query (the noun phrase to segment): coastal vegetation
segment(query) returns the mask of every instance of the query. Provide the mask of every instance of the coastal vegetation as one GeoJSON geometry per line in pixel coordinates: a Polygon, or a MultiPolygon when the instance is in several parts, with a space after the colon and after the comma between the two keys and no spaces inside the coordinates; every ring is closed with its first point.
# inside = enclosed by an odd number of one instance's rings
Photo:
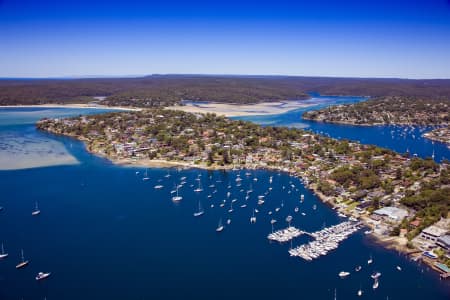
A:
{"type": "Polygon", "coordinates": [[[450,100],[450,80],[367,79],[281,76],[213,76],[191,75],[153,75],[139,78],[102,78],[80,79],[8,79],[0,80],[0,105],[88,103],[94,101],[100,104],[119,106],[152,107],[178,105],[183,100],[209,101],[240,104],[295,99],[305,99],[309,97],[306,93],[315,92],[324,95],[345,95],[383,97],[388,96],[417,97],[427,99],[435,99],[450,100]]]}
{"type": "Polygon", "coordinates": [[[351,104],[333,106],[319,110],[306,112],[302,117],[306,119],[334,123],[342,123],[356,125],[390,125],[394,124],[399,125],[448,125],[450,122],[450,100],[440,99],[423,99],[415,97],[405,97],[395,96],[393,97],[385,97],[372,99],[362,102],[351,104]]]}
{"type": "Polygon", "coordinates": [[[39,129],[76,138],[85,142],[88,150],[116,162],[131,164],[151,165],[156,162],[205,168],[231,168],[235,167],[256,168],[267,168],[288,172],[302,178],[307,186],[315,191],[322,199],[331,203],[346,212],[359,216],[368,215],[381,207],[390,206],[400,207],[408,211],[408,217],[399,224],[388,221],[385,225],[392,234],[397,235],[401,229],[406,229],[410,239],[419,233],[421,229],[447,215],[450,209],[450,168],[448,162],[438,164],[430,159],[411,158],[379,147],[343,140],[338,140],[311,133],[300,129],[268,126],[264,127],[248,122],[231,120],[214,114],[195,114],[172,110],[155,108],[138,111],[113,113],[64,119],[43,119],[36,124],[39,129]],[[418,218],[423,222],[418,226],[414,227],[410,224],[418,218]]]}

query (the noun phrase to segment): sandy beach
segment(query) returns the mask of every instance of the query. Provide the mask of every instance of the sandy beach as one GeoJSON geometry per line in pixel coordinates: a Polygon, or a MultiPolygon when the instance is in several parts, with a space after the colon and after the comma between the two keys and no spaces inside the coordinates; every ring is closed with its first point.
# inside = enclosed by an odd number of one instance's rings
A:
{"type": "Polygon", "coordinates": [[[193,113],[214,113],[218,115],[222,115],[228,117],[239,116],[262,115],[280,114],[291,110],[313,106],[315,104],[307,103],[303,100],[298,100],[294,101],[286,101],[268,102],[253,104],[239,104],[209,103],[188,103],[182,106],[172,106],[165,108],[168,109],[181,110],[181,111],[193,113]]]}

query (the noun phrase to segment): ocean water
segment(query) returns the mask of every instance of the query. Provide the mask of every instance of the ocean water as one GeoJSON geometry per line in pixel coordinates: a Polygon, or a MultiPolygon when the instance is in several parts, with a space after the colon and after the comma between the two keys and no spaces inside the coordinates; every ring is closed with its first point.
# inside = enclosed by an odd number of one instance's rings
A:
{"type": "MultiPolygon", "coordinates": [[[[245,171],[218,171],[162,169],[148,169],[149,181],[141,180],[146,169],[116,166],[85,151],[83,144],[72,139],[47,135],[51,139],[64,145],[69,153],[79,161],[78,165],[57,166],[20,170],[0,171],[1,205],[5,208],[0,213],[0,239],[10,257],[0,261],[0,299],[182,299],[274,299],[285,298],[310,299],[333,299],[336,289],[337,299],[358,299],[357,292],[361,287],[364,299],[450,299],[450,283],[441,281],[436,273],[396,252],[379,247],[362,230],[343,242],[338,249],[310,263],[288,255],[290,244],[270,243],[266,237],[271,231],[270,219],[276,218],[275,230],[286,227],[285,217],[293,216],[292,225],[307,231],[315,231],[342,221],[335,212],[320,201],[296,179],[285,174],[259,170],[246,177],[245,171]],[[171,202],[171,190],[181,181],[181,177],[186,177],[186,184],[179,191],[184,199],[178,204],[171,202]],[[14,268],[20,259],[20,248],[31,263],[21,271],[14,268]],[[382,272],[379,289],[373,290],[371,275],[375,271],[382,272]],[[47,280],[37,283],[33,277],[40,271],[53,273],[47,280]],[[266,204],[257,207],[257,196],[268,192],[270,185],[273,189],[266,195],[266,204]],[[192,215],[197,209],[200,200],[206,213],[197,219],[192,215]],[[253,208],[258,208],[256,224],[249,224],[253,208]],[[226,227],[222,233],[214,232],[221,218],[226,227]],[[31,216],[36,200],[42,213],[38,216],[31,216]],[[337,274],[343,270],[352,272],[347,279],[340,279],[337,274]],[[198,193],[193,191],[197,186],[198,177],[205,191],[198,193]],[[245,200],[246,191],[252,187],[251,199],[245,200]],[[242,181],[241,186],[237,186],[236,178],[239,172],[242,181]],[[234,212],[229,213],[232,198],[237,200],[233,205],[234,212]],[[361,264],[362,270],[356,273],[353,268],[361,264]],[[373,257],[374,263],[367,266],[368,257],[373,257]],[[305,201],[300,203],[300,194],[305,194],[305,201]],[[158,190],[153,187],[160,184],[165,187],[158,190]],[[269,184],[269,176],[273,176],[273,184],[269,184]],[[397,264],[403,268],[401,272],[396,270],[397,264]],[[218,205],[226,200],[224,208],[218,205]],[[299,213],[293,212],[298,205],[299,213]]],[[[301,236],[292,243],[294,247],[310,240],[301,236]]],[[[38,136],[45,133],[35,132],[38,136]]]]}

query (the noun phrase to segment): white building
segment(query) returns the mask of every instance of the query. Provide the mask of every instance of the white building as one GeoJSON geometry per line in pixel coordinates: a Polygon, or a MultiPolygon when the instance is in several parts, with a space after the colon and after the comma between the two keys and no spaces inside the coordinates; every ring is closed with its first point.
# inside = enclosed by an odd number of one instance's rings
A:
{"type": "Polygon", "coordinates": [[[373,212],[374,214],[386,217],[394,221],[400,222],[401,221],[406,217],[408,216],[408,212],[407,210],[395,207],[383,207],[373,212]]]}
{"type": "Polygon", "coordinates": [[[444,236],[447,232],[447,230],[436,226],[435,225],[431,225],[423,230],[422,231],[420,235],[421,238],[431,241],[435,243],[439,237],[444,236]]]}

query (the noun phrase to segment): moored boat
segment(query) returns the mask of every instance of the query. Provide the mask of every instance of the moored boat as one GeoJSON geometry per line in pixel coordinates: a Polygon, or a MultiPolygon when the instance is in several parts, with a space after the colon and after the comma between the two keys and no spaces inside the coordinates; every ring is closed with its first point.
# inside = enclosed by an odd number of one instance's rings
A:
{"type": "Polygon", "coordinates": [[[38,281],[48,278],[51,274],[49,271],[49,273],[39,272],[35,278],[37,282],[38,281]]]}

